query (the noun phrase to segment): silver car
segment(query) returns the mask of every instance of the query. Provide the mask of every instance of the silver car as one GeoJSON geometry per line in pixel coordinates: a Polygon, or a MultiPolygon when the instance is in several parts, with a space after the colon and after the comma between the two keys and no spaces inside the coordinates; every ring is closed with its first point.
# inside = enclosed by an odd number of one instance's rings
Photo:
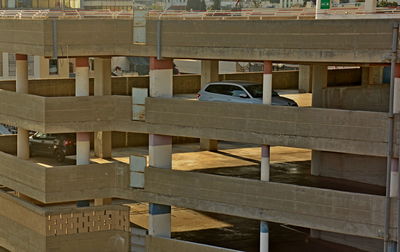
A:
{"type": "MultiPolygon", "coordinates": [[[[247,103],[258,104],[262,104],[262,100],[263,88],[261,84],[244,81],[233,80],[229,81],[213,82],[208,84],[202,89],[201,89],[197,95],[198,100],[203,101],[213,101],[232,102],[247,103]]],[[[279,94],[272,90],[272,105],[287,106],[298,106],[296,102],[290,99],[283,97],[279,96],[279,94]]]]}

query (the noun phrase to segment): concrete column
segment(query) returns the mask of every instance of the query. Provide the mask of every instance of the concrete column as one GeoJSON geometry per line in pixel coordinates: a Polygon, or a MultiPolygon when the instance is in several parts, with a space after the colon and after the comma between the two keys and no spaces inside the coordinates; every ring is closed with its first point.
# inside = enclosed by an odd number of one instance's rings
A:
{"type": "Polygon", "coordinates": [[[268,222],[262,221],[260,223],[260,252],[268,252],[269,250],[269,229],[268,222]]]}
{"type": "MultiPolygon", "coordinates": [[[[396,158],[392,158],[391,162],[390,193],[390,197],[398,197],[399,194],[398,189],[399,164],[399,160],[396,158]]],[[[395,74],[394,85],[394,90],[393,109],[393,114],[400,113],[400,64],[396,64],[395,74]]]]}
{"type": "Polygon", "coordinates": [[[150,97],[165,97],[169,98],[173,96],[173,62],[171,59],[159,60],[155,59],[153,56],[150,60],[150,97]]]}
{"type": "MultiPolygon", "coordinates": [[[[324,107],[324,103],[323,90],[325,88],[327,88],[327,79],[328,69],[326,65],[313,65],[312,70],[312,107],[324,107]]],[[[321,152],[312,150],[311,170],[311,174],[314,175],[319,175],[320,157],[320,153],[321,152]]]]}
{"type": "MultiPolygon", "coordinates": [[[[207,83],[212,82],[219,81],[219,61],[217,60],[202,60],[201,63],[201,88],[205,87],[207,83]]],[[[213,151],[217,151],[218,149],[218,140],[216,140],[201,138],[200,141],[200,149],[202,150],[213,151]]]]}
{"type": "MultiPolygon", "coordinates": [[[[94,72],[95,76],[94,81],[94,95],[97,96],[111,95],[111,58],[95,58],[94,65],[94,72]]],[[[111,131],[103,131],[99,132],[95,132],[94,139],[94,151],[96,156],[102,158],[111,158],[112,152],[112,146],[111,131]]]]}
{"type": "Polygon", "coordinates": [[[36,79],[40,79],[41,77],[41,57],[43,56],[34,56],[34,78],[36,79]]]}
{"type": "Polygon", "coordinates": [[[9,77],[9,56],[8,52],[3,52],[2,54],[3,66],[2,64],[3,79],[8,79],[9,77]]]}
{"type": "Polygon", "coordinates": [[[268,145],[263,145],[261,148],[261,155],[262,153],[261,160],[261,180],[264,181],[269,181],[270,179],[270,146],[268,145]]]}
{"type": "MultiPolygon", "coordinates": [[[[27,55],[16,54],[16,93],[28,93],[28,68],[27,55]]],[[[22,128],[18,128],[17,139],[17,157],[23,159],[29,159],[29,137],[28,130],[22,128]]],[[[6,62],[8,65],[8,56],[6,62]]]]}
{"type": "Polygon", "coordinates": [[[263,84],[263,104],[266,104],[270,105],[272,101],[272,62],[270,61],[264,61],[264,65],[263,84]]]}
{"type": "Polygon", "coordinates": [[[312,66],[308,65],[299,65],[299,77],[298,86],[299,92],[304,93],[310,93],[312,88],[312,66]]]}
{"type": "MultiPolygon", "coordinates": [[[[263,87],[263,104],[271,105],[272,99],[272,61],[264,61],[263,87]]],[[[261,172],[260,176],[262,181],[270,181],[270,145],[263,145],[261,148],[261,172]]],[[[260,252],[269,252],[269,232],[268,223],[265,221],[260,221],[260,252]]]]}
{"type": "MultiPolygon", "coordinates": [[[[149,134],[149,162],[150,166],[155,167],[167,169],[172,169],[172,136],[166,136],[149,134]]],[[[149,207],[149,234],[154,236],[169,237],[171,236],[171,207],[166,205],[155,204],[151,203],[149,207]]]]}
{"type": "Polygon", "coordinates": [[[28,93],[28,66],[27,55],[17,54],[16,55],[16,92],[19,93],[28,93]]]}
{"type": "Polygon", "coordinates": [[[383,67],[379,66],[367,66],[361,68],[362,74],[362,85],[369,85],[378,84],[382,84],[383,80],[383,67]]]}
{"type": "MultiPolygon", "coordinates": [[[[173,97],[173,63],[171,59],[162,60],[158,60],[155,58],[150,58],[150,97],[173,97]]],[[[153,167],[168,169],[172,169],[172,136],[167,136],[149,134],[149,165],[153,167]]],[[[149,206],[149,217],[148,224],[149,234],[154,236],[167,237],[171,237],[171,208],[170,206],[151,203],[149,206]]]]}
{"type": "Polygon", "coordinates": [[[365,12],[371,13],[375,13],[376,11],[377,0],[366,0],[365,3],[365,12]]]}
{"type": "Polygon", "coordinates": [[[327,78],[328,70],[327,66],[323,65],[314,65],[312,71],[312,106],[315,107],[323,107],[323,89],[328,87],[327,86],[327,78]]]}
{"type": "MultiPolygon", "coordinates": [[[[75,96],[89,96],[89,61],[87,57],[77,57],[76,60],[76,67],[75,90],[75,96]]],[[[85,165],[90,163],[90,132],[77,132],[76,135],[76,165],[85,165]]],[[[76,203],[78,207],[82,207],[89,206],[89,201],[80,201],[76,203]]]]}

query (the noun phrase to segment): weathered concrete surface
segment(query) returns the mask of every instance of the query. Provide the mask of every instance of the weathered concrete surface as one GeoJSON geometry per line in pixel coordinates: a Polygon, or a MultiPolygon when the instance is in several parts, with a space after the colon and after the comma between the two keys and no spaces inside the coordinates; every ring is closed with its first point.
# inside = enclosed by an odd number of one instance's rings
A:
{"type": "Polygon", "coordinates": [[[17,151],[17,135],[0,135],[0,152],[4,152],[9,154],[16,155],[17,151]]]}
{"type": "MultiPolygon", "coordinates": [[[[327,151],[342,152],[363,155],[386,156],[386,145],[387,118],[385,113],[372,112],[276,106],[267,106],[259,104],[230,104],[214,102],[205,102],[176,99],[148,98],[146,102],[146,121],[131,121],[131,100],[129,96],[75,97],[42,97],[5,91],[0,91],[0,122],[41,132],[52,133],[106,131],[115,131],[159,134],[186,137],[216,139],[239,142],[287,146],[327,151]],[[27,108],[18,105],[27,104],[27,108]]],[[[397,137],[395,143],[395,151],[396,155],[397,137]]]]}
{"type": "MultiPolygon", "coordinates": [[[[179,20],[162,20],[162,49],[161,53],[163,57],[180,58],[236,59],[284,61],[307,62],[387,62],[391,43],[391,31],[394,20],[373,20],[368,20],[261,20],[179,20]]],[[[142,55],[155,54],[156,40],[156,20],[148,20],[147,25],[147,46],[134,46],[132,52],[142,48],[142,55]]]]}
{"type": "Polygon", "coordinates": [[[225,107],[226,103],[193,101],[147,98],[146,103],[146,121],[149,132],[170,135],[192,136],[241,142],[295,147],[329,151],[343,152],[364,155],[386,156],[386,114],[373,112],[316,109],[312,108],[267,106],[254,104],[239,104],[231,103],[225,107]]]}
{"type": "Polygon", "coordinates": [[[368,111],[387,112],[389,104],[389,85],[383,84],[381,85],[370,85],[350,87],[342,87],[328,88],[323,90],[323,107],[339,109],[358,110],[368,111]]]}
{"type": "Polygon", "coordinates": [[[130,240],[129,232],[127,232],[129,227],[128,211],[127,207],[111,205],[100,207],[77,208],[71,207],[45,207],[39,207],[29,202],[19,199],[1,191],[0,194],[0,232],[0,246],[13,251],[54,251],[55,248],[58,251],[118,251],[122,252],[128,251],[130,240]],[[94,221],[96,217],[101,218],[100,222],[94,221]],[[121,247],[120,241],[124,241],[121,247]],[[103,223],[107,223],[103,228],[103,223]]]}
{"type": "Polygon", "coordinates": [[[318,160],[315,164],[317,167],[319,176],[331,177],[355,181],[382,186],[386,185],[386,157],[379,157],[356,155],[342,153],[324,152],[320,152],[319,154],[318,160]]]}
{"type": "Polygon", "coordinates": [[[37,96],[25,94],[21,94],[0,90],[0,122],[10,125],[17,126],[27,129],[39,131],[43,131],[44,127],[43,122],[45,117],[44,112],[45,98],[37,96]]]}
{"type": "MultiPolygon", "coordinates": [[[[165,171],[155,168],[148,168],[145,172],[145,191],[158,195],[158,197],[153,197],[151,201],[157,203],[174,205],[207,211],[218,212],[225,208],[230,208],[230,214],[276,222],[284,223],[327,231],[377,238],[382,238],[384,211],[384,196],[378,196],[343,192],[267,182],[188,172],[174,171],[165,171]]],[[[392,207],[391,232],[391,238],[395,239],[395,209],[392,207]]]]}
{"type": "Polygon", "coordinates": [[[19,192],[41,202],[46,203],[65,202],[79,200],[84,200],[103,197],[114,197],[116,194],[115,189],[127,189],[129,185],[129,175],[128,165],[123,165],[116,163],[93,164],[77,166],[63,166],[55,168],[50,168],[28,161],[19,159],[14,156],[0,152],[0,184],[19,192]]]}
{"type": "MultiPolygon", "coordinates": [[[[219,59],[236,60],[264,60],[300,62],[359,62],[374,63],[386,62],[391,48],[391,32],[392,24],[397,20],[389,19],[382,20],[374,19],[365,20],[162,20],[162,56],[173,58],[219,59]]],[[[69,20],[55,20],[57,28],[57,54],[61,57],[119,55],[150,56],[156,56],[156,20],[149,20],[146,24],[146,45],[133,45],[133,20],[109,19],[89,19],[69,20]]],[[[53,57],[52,20],[2,20],[0,31],[4,35],[0,41],[0,51],[53,57]]]]}

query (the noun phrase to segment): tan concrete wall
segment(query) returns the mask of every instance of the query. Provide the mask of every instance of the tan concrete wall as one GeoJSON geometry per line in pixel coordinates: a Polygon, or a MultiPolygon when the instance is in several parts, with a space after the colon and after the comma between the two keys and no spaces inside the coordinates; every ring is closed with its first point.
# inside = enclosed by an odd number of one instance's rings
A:
{"type": "Polygon", "coordinates": [[[130,241],[129,222],[129,207],[111,205],[107,206],[83,208],[67,207],[49,207],[43,208],[17,198],[2,191],[0,193],[0,246],[13,251],[21,251],[25,252],[36,251],[109,251],[128,252],[130,241]],[[98,222],[94,220],[98,217],[102,220],[98,222]],[[105,221],[108,225],[103,225],[105,221]]]}
{"type": "MultiPolygon", "coordinates": [[[[238,178],[192,172],[187,172],[154,168],[145,168],[145,192],[158,193],[160,197],[151,198],[152,202],[183,207],[188,207],[200,210],[205,210],[206,206],[213,207],[213,212],[217,212],[218,204],[211,206],[205,202],[218,202],[226,207],[230,215],[250,216],[254,218],[304,227],[313,228],[320,230],[382,239],[382,231],[384,220],[384,196],[369,195],[293,185],[238,178]],[[239,206],[243,206],[248,211],[244,211],[239,206]]],[[[391,218],[390,230],[391,240],[396,238],[396,220],[391,218]]],[[[391,210],[392,217],[396,213],[395,206],[391,210]]]]}
{"type": "Polygon", "coordinates": [[[386,185],[386,157],[378,157],[348,154],[342,153],[324,152],[320,152],[319,162],[315,163],[318,167],[320,177],[321,176],[328,177],[332,177],[360,182],[382,186],[386,185]]]}
{"type": "MultiPolygon", "coordinates": [[[[370,19],[368,20],[304,20],[163,20],[162,39],[162,56],[173,58],[190,58],[238,60],[242,59],[302,62],[384,62],[391,47],[391,27],[396,20],[386,19],[370,19]]],[[[146,26],[146,45],[136,45],[132,44],[133,20],[113,19],[62,19],[57,21],[57,39],[58,56],[66,57],[81,56],[125,55],[146,56],[156,56],[156,20],[148,20],[146,26]]],[[[12,19],[3,21],[0,27],[0,31],[3,35],[0,41],[0,51],[7,51],[13,53],[21,53],[30,55],[53,56],[52,33],[52,20],[22,20],[12,19]]]]}
{"type": "Polygon", "coordinates": [[[341,86],[360,85],[361,83],[361,68],[352,68],[350,69],[332,69],[328,71],[328,87],[331,86],[341,86]]]}
{"type": "MultiPolygon", "coordinates": [[[[307,62],[383,62],[390,51],[391,45],[391,30],[394,20],[280,20],[163,20],[162,31],[162,57],[181,58],[233,59],[271,60],[276,61],[307,62]],[[373,34],[380,34],[379,39],[373,34]],[[325,33],[329,29],[329,34],[325,33]]],[[[141,50],[141,56],[151,53],[155,56],[157,20],[149,20],[146,25],[147,33],[146,40],[146,46],[132,46],[132,52],[141,50]]]]}
{"type": "Polygon", "coordinates": [[[4,152],[9,154],[16,155],[17,149],[17,135],[0,135],[0,152],[4,152]]]}
{"type": "Polygon", "coordinates": [[[37,96],[24,94],[18,94],[18,93],[0,90],[0,122],[10,125],[17,126],[27,129],[35,130],[39,131],[43,131],[44,127],[43,123],[45,116],[44,110],[45,98],[37,96]]]}
{"type": "MultiPolygon", "coordinates": [[[[58,96],[75,96],[75,79],[69,78],[61,78],[57,79],[29,80],[29,93],[36,95],[49,97],[58,96]]],[[[133,87],[140,88],[149,88],[149,76],[135,76],[133,77],[112,77],[112,95],[131,95],[131,91],[133,87]]],[[[195,75],[190,74],[186,75],[174,75],[174,94],[184,94],[197,93],[200,89],[200,75],[195,75]]],[[[298,77],[298,71],[281,71],[273,73],[273,88],[278,89],[297,89],[298,77]]],[[[262,73],[259,73],[242,73],[220,74],[220,80],[247,80],[262,83],[262,73]]],[[[15,81],[11,80],[0,81],[0,89],[11,91],[15,91],[15,81]]],[[[94,79],[90,78],[90,94],[93,95],[93,87],[94,79]]]]}
{"type": "Polygon", "coordinates": [[[94,164],[78,166],[61,166],[56,169],[45,167],[29,161],[19,159],[14,156],[0,152],[0,184],[19,192],[41,202],[47,203],[64,202],[97,198],[112,197],[116,195],[115,189],[126,189],[129,185],[129,168],[125,165],[115,163],[105,164],[94,164]]]}
{"type": "Polygon", "coordinates": [[[372,85],[349,87],[344,87],[328,88],[323,90],[323,99],[324,107],[329,108],[342,109],[355,110],[388,112],[389,94],[389,85],[385,84],[381,85],[372,85]]]}
{"type": "Polygon", "coordinates": [[[146,119],[148,130],[159,134],[203,137],[207,138],[252,143],[308,148],[318,150],[333,151],[365,155],[367,154],[381,156],[386,156],[386,114],[374,112],[360,112],[341,110],[328,110],[312,108],[270,106],[251,104],[242,104],[232,103],[227,106],[221,102],[201,102],[176,99],[146,98],[146,119]]]}

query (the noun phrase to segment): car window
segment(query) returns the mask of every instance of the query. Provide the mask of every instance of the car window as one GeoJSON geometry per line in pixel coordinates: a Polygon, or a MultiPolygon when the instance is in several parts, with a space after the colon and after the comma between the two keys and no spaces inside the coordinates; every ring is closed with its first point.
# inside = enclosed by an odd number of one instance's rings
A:
{"type": "Polygon", "coordinates": [[[211,84],[213,85],[209,85],[205,90],[205,91],[218,94],[227,95],[231,96],[240,97],[241,94],[243,94],[247,96],[247,93],[240,87],[234,85],[218,84],[211,84]]]}
{"type": "MultiPolygon", "coordinates": [[[[250,94],[253,98],[262,98],[263,92],[263,86],[258,84],[254,84],[256,85],[249,85],[245,86],[245,88],[250,94]]],[[[272,95],[273,97],[280,96],[275,91],[272,91],[272,95]]]]}
{"type": "Polygon", "coordinates": [[[214,84],[210,85],[204,90],[211,93],[222,94],[226,94],[224,93],[225,91],[225,87],[226,85],[217,84],[214,84]]]}

